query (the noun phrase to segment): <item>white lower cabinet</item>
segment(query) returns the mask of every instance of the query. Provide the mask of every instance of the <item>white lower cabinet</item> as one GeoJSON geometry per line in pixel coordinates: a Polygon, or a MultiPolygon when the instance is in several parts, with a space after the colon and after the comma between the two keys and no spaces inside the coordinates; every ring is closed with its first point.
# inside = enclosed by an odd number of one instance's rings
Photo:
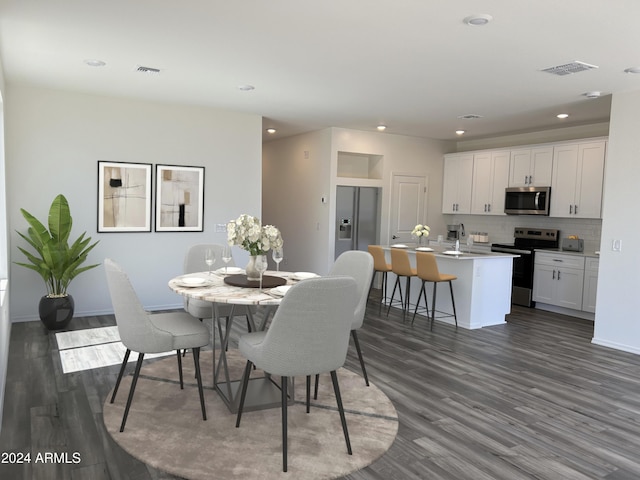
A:
{"type": "Polygon", "coordinates": [[[597,290],[597,285],[599,262],[598,258],[589,257],[585,259],[585,269],[584,278],[583,295],[582,310],[588,312],[595,313],[597,290]]]}
{"type": "Polygon", "coordinates": [[[582,310],[583,302],[583,292],[585,269],[585,258],[581,256],[556,253],[536,252],[535,257],[533,297],[534,301],[571,309],[582,310]]]}

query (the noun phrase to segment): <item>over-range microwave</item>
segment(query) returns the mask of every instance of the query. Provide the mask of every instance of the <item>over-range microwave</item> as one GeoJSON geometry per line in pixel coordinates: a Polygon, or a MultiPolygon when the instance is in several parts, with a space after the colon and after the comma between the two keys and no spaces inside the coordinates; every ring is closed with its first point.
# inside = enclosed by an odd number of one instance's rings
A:
{"type": "Polygon", "coordinates": [[[512,215],[549,215],[550,197],[550,193],[551,187],[507,187],[505,193],[505,213],[512,215]]]}

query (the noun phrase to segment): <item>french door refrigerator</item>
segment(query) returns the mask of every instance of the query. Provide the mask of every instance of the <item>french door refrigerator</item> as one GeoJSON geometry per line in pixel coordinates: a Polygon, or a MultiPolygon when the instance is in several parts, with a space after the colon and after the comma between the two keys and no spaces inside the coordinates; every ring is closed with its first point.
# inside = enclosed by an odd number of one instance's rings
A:
{"type": "Polygon", "coordinates": [[[380,210],[380,188],[372,187],[338,186],[336,198],[336,220],[335,257],[348,250],[360,250],[367,251],[368,245],[377,244],[379,236],[380,210]]]}

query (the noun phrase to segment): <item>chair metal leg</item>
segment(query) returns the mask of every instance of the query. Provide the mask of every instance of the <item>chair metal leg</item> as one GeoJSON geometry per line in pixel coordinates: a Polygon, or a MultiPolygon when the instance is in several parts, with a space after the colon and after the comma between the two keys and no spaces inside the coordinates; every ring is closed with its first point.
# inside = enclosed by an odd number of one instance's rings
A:
{"type": "Polygon", "coordinates": [[[367,374],[364,361],[359,342],[356,330],[351,330],[352,335],[358,356],[363,374],[366,386],[369,386],[369,383],[367,374]]]}
{"type": "Polygon", "coordinates": [[[240,399],[238,408],[236,424],[237,429],[240,425],[241,418],[247,390],[249,378],[251,371],[252,366],[252,362],[248,360],[246,364],[244,373],[240,399]]]}
{"type": "Polygon", "coordinates": [[[288,377],[284,376],[281,379],[281,393],[282,415],[282,443],[283,465],[283,472],[287,472],[287,408],[288,398],[287,391],[288,381],[288,377]]]}
{"type": "Polygon", "coordinates": [[[454,317],[456,329],[457,329],[458,326],[457,317],[456,311],[454,298],[452,285],[452,281],[450,279],[449,282],[451,297],[452,304],[454,317]]]}
{"type": "Polygon", "coordinates": [[[310,404],[311,376],[307,374],[306,379],[306,413],[310,413],[310,404]]]}
{"type": "Polygon", "coordinates": [[[426,282],[425,280],[422,280],[421,290],[420,291],[414,311],[412,320],[411,324],[413,325],[415,320],[415,316],[416,316],[419,305],[420,300],[424,294],[425,306],[427,314],[427,318],[430,318],[427,299],[425,286],[426,282]]]}
{"type": "Polygon", "coordinates": [[[436,298],[437,282],[433,282],[433,286],[432,307],[431,314],[430,330],[432,331],[434,323],[435,318],[436,304],[436,298]]]}
{"type": "Polygon", "coordinates": [[[318,396],[319,378],[319,374],[316,374],[315,378],[314,393],[314,399],[317,400],[318,396]]]}
{"type": "Polygon", "coordinates": [[[391,299],[390,299],[388,308],[387,313],[387,317],[389,314],[389,312],[392,305],[396,290],[396,288],[398,289],[400,297],[400,302],[402,306],[403,311],[403,315],[405,312],[404,303],[402,291],[402,286],[400,280],[400,276],[397,276],[396,279],[393,290],[391,299]]]}
{"type": "Polygon", "coordinates": [[[345,415],[340,392],[336,370],[333,371],[331,371],[331,376],[335,395],[340,415],[343,431],[347,447],[348,454],[352,456],[352,452],[345,415]]]}
{"type": "Polygon", "coordinates": [[[403,307],[403,323],[406,319],[406,312],[408,311],[410,302],[410,285],[411,277],[407,275],[406,279],[405,298],[405,303],[403,307]]]}
{"type": "Polygon", "coordinates": [[[128,361],[131,351],[130,349],[127,349],[124,356],[116,383],[114,389],[110,402],[110,403],[114,403],[115,398],[122,378],[125,368],[128,362],[128,361]]]}
{"type": "MultiPolygon", "coordinates": [[[[183,381],[182,359],[180,350],[177,350],[178,369],[179,373],[180,389],[183,390],[183,388],[184,390],[183,381]]],[[[186,350],[187,349],[183,350],[186,351],[186,350]]]]}
{"type": "Polygon", "coordinates": [[[144,354],[142,353],[138,353],[138,359],[136,365],[135,370],[130,389],[122,421],[120,429],[120,432],[123,432],[125,427],[126,422],[130,408],[139,375],[141,367],[143,362],[144,354]]]}
{"type": "Polygon", "coordinates": [[[203,420],[207,421],[203,389],[201,373],[200,366],[200,347],[192,349],[196,374],[202,413],[203,420]]]}

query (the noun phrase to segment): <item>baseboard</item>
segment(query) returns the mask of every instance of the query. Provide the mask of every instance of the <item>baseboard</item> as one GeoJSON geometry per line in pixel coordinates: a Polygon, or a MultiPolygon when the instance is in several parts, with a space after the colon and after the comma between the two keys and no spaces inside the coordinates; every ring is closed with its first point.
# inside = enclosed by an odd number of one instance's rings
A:
{"type": "MultiPolygon", "coordinates": [[[[108,309],[104,310],[94,310],[74,311],[74,318],[79,318],[92,316],[111,315],[114,313],[113,309],[108,309]]],[[[184,308],[182,302],[177,304],[157,305],[145,307],[146,311],[158,311],[182,309],[184,308]]],[[[39,316],[20,316],[11,318],[11,323],[18,323],[36,321],[40,321],[39,316]]]]}
{"type": "Polygon", "coordinates": [[[640,348],[618,343],[600,339],[593,337],[591,343],[602,346],[614,349],[623,351],[634,354],[640,354],[640,348]]]}
{"type": "Polygon", "coordinates": [[[585,312],[580,310],[576,310],[542,303],[536,302],[535,308],[538,309],[552,312],[557,313],[588,320],[595,321],[595,314],[589,312],[585,312]]]}

